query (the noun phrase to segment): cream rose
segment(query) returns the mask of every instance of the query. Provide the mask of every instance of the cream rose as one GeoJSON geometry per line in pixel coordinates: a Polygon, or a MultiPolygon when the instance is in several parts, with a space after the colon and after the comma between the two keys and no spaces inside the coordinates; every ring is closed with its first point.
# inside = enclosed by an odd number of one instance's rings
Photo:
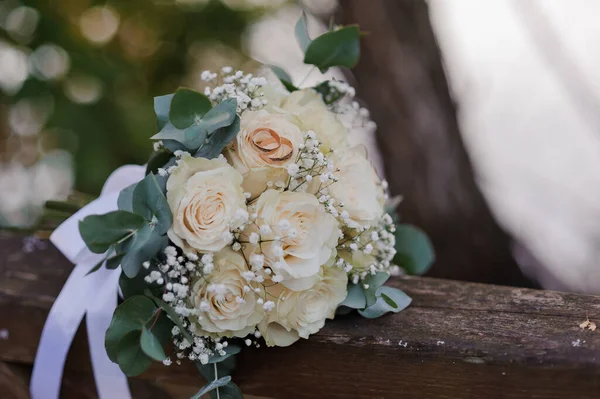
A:
{"type": "Polygon", "coordinates": [[[268,346],[289,346],[300,338],[308,338],[310,334],[318,332],[324,325],[327,318],[333,319],[338,306],[345,298],[347,294],[347,275],[342,269],[335,267],[322,267],[318,276],[318,281],[312,288],[302,291],[293,291],[286,288],[281,285],[277,285],[268,289],[268,293],[277,298],[275,307],[258,326],[268,346]]]}
{"type": "Polygon", "coordinates": [[[371,226],[382,216],[384,210],[379,179],[371,164],[366,157],[366,150],[361,146],[353,147],[334,152],[330,158],[335,168],[340,170],[334,174],[339,179],[328,188],[329,194],[339,202],[343,203],[343,209],[348,215],[348,222],[350,226],[371,226]]]}
{"type": "Polygon", "coordinates": [[[268,181],[284,181],[287,177],[287,166],[296,161],[300,145],[303,143],[303,135],[298,127],[289,121],[289,117],[284,114],[272,114],[264,110],[258,111],[247,111],[242,114],[240,127],[240,131],[231,145],[224,153],[230,163],[245,176],[243,184],[244,190],[251,193],[253,198],[259,195],[266,189],[268,181]]]}
{"type": "Polygon", "coordinates": [[[313,195],[301,192],[279,192],[275,190],[268,190],[259,197],[256,204],[257,219],[255,223],[259,226],[268,226],[268,233],[255,228],[263,242],[260,247],[267,263],[274,273],[283,277],[282,284],[292,289],[301,290],[310,288],[318,278],[319,270],[335,253],[339,235],[338,223],[334,217],[325,212],[324,208],[313,195]],[[282,241],[272,241],[278,236],[282,241]]]}
{"type": "Polygon", "coordinates": [[[242,182],[242,176],[224,160],[214,159],[194,158],[188,155],[183,157],[177,167],[170,176],[167,182],[167,198],[173,217],[173,224],[168,232],[168,236],[174,244],[187,251],[194,250],[201,252],[214,252],[220,250],[230,243],[231,239],[228,235],[230,228],[230,223],[239,209],[246,209],[246,200],[241,186],[242,182]]]}
{"type": "Polygon", "coordinates": [[[229,249],[224,249],[214,255],[214,269],[207,279],[201,278],[192,283],[192,292],[190,298],[190,306],[198,310],[198,317],[194,318],[197,328],[201,330],[201,334],[231,337],[243,337],[252,332],[264,316],[263,306],[257,302],[258,298],[257,294],[253,291],[246,293],[243,286],[249,286],[256,288],[241,275],[247,268],[245,261],[241,254],[229,249]]]}
{"type": "Polygon", "coordinates": [[[303,131],[313,130],[316,134],[318,139],[322,142],[321,150],[324,154],[333,149],[339,149],[348,147],[347,130],[334,113],[331,112],[323,101],[319,93],[312,89],[304,89],[291,93],[283,102],[281,108],[286,111],[297,117],[299,125],[303,131]]]}

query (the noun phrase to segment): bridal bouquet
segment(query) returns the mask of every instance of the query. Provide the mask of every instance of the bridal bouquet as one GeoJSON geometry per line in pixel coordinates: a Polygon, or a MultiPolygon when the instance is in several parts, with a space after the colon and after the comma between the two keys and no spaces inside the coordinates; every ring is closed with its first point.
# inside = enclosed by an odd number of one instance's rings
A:
{"type": "MultiPolygon", "coordinates": [[[[90,252],[106,254],[96,268],[121,268],[120,288],[124,301],[116,308],[104,342],[109,357],[129,376],[140,374],[155,360],[168,365],[186,360],[195,362],[208,382],[195,397],[211,392],[214,397],[243,397],[231,379],[232,357],[245,346],[287,346],[318,332],[329,318],[354,310],[367,319],[404,309],[411,301],[403,292],[383,285],[395,267],[392,262],[395,255],[395,226],[392,217],[385,211],[386,183],[378,178],[362,147],[350,146],[339,115],[350,116],[354,123],[368,123],[368,113],[351,100],[355,90],[342,81],[325,81],[312,88],[296,88],[283,70],[273,67],[279,82],[224,67],[217,73],[206,71],[201,75],[207,86],[203,93],[181,88],[154,100],[159,132],[152,137],[155,151],[148,161],[145,179],[120,191],[117,210],[101,215],[90,215],[81,221],[78,229],[90,252]]],[[[360,32],[357,26],[340,27],[312,40],[306,32],[305,16],[296,25],[296,35],[305,54],[304,61],[324,71],[333,66],[351,67],[358,61],[360,32]]]]}

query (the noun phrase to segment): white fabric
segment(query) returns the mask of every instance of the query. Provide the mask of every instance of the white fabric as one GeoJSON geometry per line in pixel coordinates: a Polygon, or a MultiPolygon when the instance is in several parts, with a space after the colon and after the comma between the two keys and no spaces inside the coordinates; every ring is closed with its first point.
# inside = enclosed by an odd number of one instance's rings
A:
{"type": "Polygon", "coordinates": [[[85,275],[102,259],[103,255],[93,254],[88,250],[79,233],[79,221],[89,215],[106,213],[117,209],[117,201],[120,190],[144,178],[144,166],[128,165],[115,170],[105,183],[100,197],[80,210],[58,227],[50,237],[51,242],[72,262],[76,264],[50,311],[43,330],[36,356],[30,386],[31,399],[58,399],[59,395],[64,365],[71,343],[84,315],[85,315],[93,371],[98,393],[99,399],[131,399],[126,377],[116,364],[112,363],[108,357],[104,345],[104,337],[117,304],[118,281],[120,273],[120,268],[113,270],[103,268],[89,275],[85,275]]]}

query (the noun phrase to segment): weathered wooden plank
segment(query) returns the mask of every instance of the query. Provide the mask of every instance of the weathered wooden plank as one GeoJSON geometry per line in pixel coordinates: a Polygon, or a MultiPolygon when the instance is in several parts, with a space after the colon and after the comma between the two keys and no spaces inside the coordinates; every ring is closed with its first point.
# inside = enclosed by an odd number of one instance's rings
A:
{"type": "MultiPolygon", "coordinates": [[[[600,391],[600,331],[582,331],[578,326],[588,312],[591,320],[600,321],[600,297],[494,286],[424,278],[393,279],[391,284],[404,290],[414,298],[413,304],[402,313],[375,320],[367,320],[351,316],[337,318],[311,339],[300,342],[288,348],[248,349],[241,354],[235,378],[246,393],[271,398],[413,398],[597,398],[600,391]]],[[[23,236],[0,234],[0,339],[0,360],[31,364],[47,312],[72,267],[51,245],[30,253],[21,252],[23,236]]],[[[202,384],[194,366],[188,365],[167,368],[157,365],[144,375],[174,397],[180,397],[202,384]]],[[[89,373],[89,361],[84,332],[81,328],[67,363],[67,369],[89,373]]]]}

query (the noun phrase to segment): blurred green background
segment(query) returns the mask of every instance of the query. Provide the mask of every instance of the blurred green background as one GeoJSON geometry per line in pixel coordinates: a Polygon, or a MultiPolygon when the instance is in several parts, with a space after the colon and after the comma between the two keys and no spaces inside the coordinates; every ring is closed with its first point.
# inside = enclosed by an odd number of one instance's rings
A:
{"type": "Polygon", "coordinates": [[[0,132],[0,193],[0,225],[27,226],[35,222],[46,199],[64,199],[71,189],[91,194],[98,194],[107,176],[118,166],[129,163],[145,163],[152,149],[148,138],[154,133],[155,125],[152,102],[154,96],[172,92],[179,86],[200,87],[200,71],[227,65],[251,71],[255,66],[241,51],[243,33],[251,23],[281,7],[286,0],[130,0],[124,1],[54,0],[2,0],[0,4],[0,132]]]}

